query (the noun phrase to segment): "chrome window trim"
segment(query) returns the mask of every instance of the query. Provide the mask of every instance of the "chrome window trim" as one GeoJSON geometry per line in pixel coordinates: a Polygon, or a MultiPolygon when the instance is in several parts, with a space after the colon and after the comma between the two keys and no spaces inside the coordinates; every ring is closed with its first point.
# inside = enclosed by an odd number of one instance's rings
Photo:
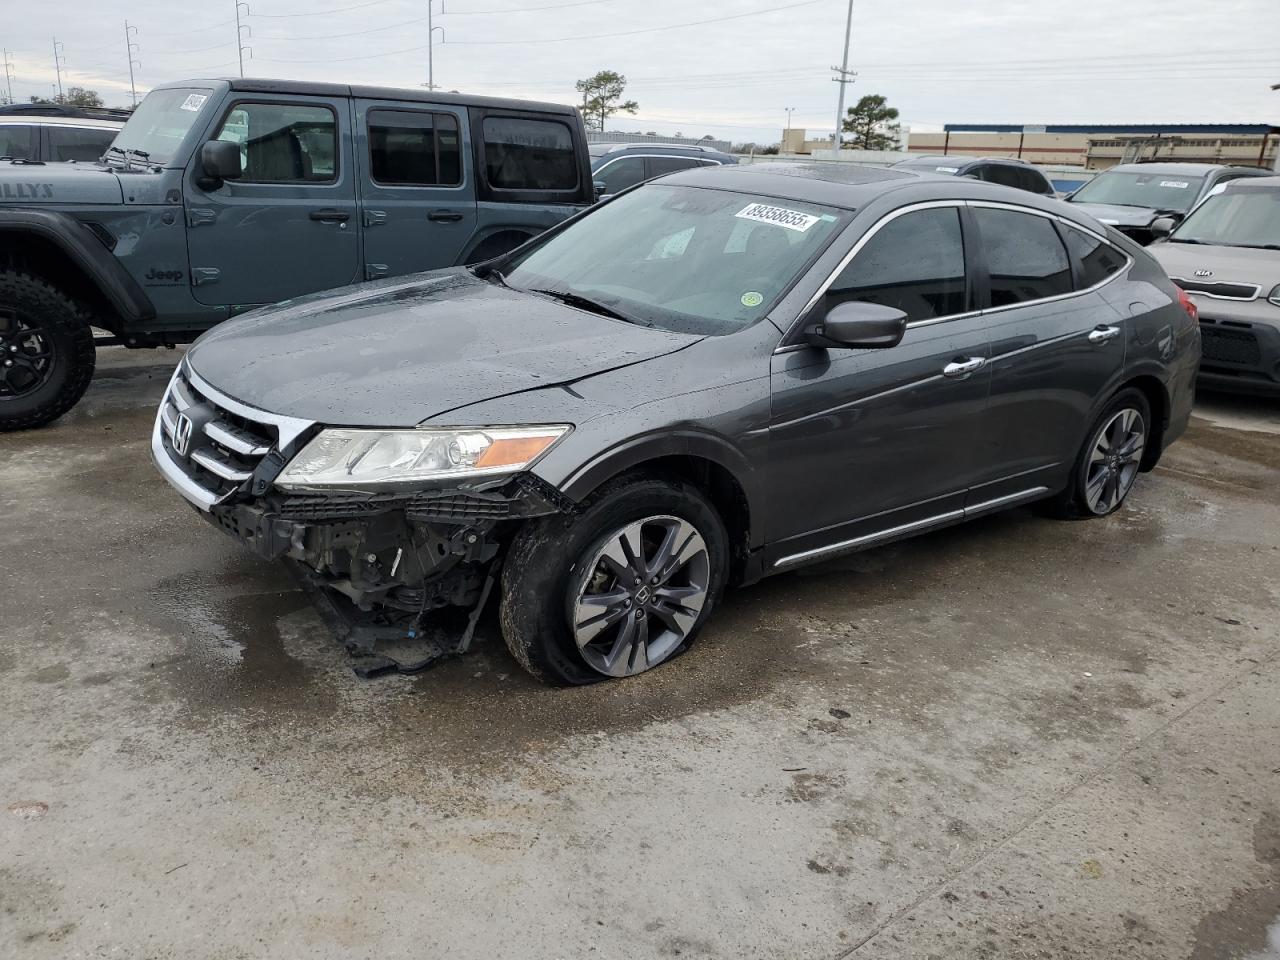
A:
{"type": "MultiPolygon", "coordinates": [[[[1096,292],[1133,267],[1134,259],[1103,235],[1058,214],[1004,201],[970,200],[951,199],[916,203],[891,211],[874,224],[854,245],[839,262],[814,294],[798,312],[789,324],[782,341],[791,336],[797,324],[826,294],[833,282],[865,245],[884,225],[905,214],[921,210],[951,207],[977,207],[1009,210],[1014,212],[1030,214],[1061,223],[1068,228],[1077,230],[1105,244],[1124,258],[1124,265],[1094,285],[1067,293],[1001,306],[946,315],[907,323],[908,329],[992,314],[1023,307],[1063,300],[1096,292]]],[[[775,354],[806,347],[806,344],[786,344],[775,347],[775,354]]]]}

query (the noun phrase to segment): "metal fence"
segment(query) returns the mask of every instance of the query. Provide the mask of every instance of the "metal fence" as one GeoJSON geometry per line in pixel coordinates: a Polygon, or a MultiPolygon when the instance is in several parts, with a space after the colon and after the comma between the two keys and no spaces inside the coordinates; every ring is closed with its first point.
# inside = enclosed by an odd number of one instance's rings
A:
{"type": "Polygon", "coordinates": [[[645,143],[691,145],[705,146],[724,152],[729,152],[731,145],[729,141],[717,140],[697,139],[686,137],[665,136],[609,131],[587,131],[588,143],[645,143]]]}

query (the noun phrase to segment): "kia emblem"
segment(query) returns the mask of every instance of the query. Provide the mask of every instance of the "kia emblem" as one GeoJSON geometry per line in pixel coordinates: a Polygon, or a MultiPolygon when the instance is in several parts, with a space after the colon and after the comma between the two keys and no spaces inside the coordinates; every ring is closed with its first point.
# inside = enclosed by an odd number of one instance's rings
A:
{"type": "Polygon", "coordinates": [[[1213,271],[1208,269],[1200,269],[1195,271],[1195,276],[1200,277],[1209,277],[1213,276],[1213,271]]]}
{"type": "Polygon", "coordinates": [[[190,447],[191,438],[194,426],[192,420],[185,414],[179,414],[175,425],[173,437],[173,446],[179,456],[186,457],[190,447]]]}

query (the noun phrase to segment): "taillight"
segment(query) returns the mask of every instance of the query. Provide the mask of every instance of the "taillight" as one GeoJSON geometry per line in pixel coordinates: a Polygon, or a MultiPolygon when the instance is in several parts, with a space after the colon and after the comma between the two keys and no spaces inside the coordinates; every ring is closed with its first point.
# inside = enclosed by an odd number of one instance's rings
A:
{"type": "Polygon", "coordinates": [[[1178,288],[1178,297],[1180,303],[1194,322],[1198,322],[1198,308],[1185,290],[1178,288]]]}

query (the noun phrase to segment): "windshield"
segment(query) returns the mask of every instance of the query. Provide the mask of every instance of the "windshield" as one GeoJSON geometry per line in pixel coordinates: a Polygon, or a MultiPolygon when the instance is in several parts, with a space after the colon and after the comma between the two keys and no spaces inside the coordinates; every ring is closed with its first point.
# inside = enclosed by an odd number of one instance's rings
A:
{"type": "Polygon", "coordinates": [[[1280,188],[1256,188],[1227,192],[1210,197],[1186,218],[1170,236],[1170,241],[1175,242],[1280,249],[1280,188]]]}
{"type": "Polygon", "coordinates": [[[1181,213],[1189,210],[1199,193],[1204,177],[1152,172],[1103,172],[1086,184],[1069,198],[1073,202],[1107,204],[1148,208],[1156,210],[1181,213]]]}
{"type": "Polygon", "coordinates": [[[185,89],[164,89],[151,92],[141,102],[117,135],[112,146],[134,154],[144,154],[147,162],[162,165],[171,160],[208,99],[208,91],[185,89]]]}
{"type": "Polygon", "coordinates": [[[848,215],[843,211],[809,203],[687,186],[648,184],[606,203],[534,249],[516,258],[504,269],[503,280],[512,287],[546,293],[577,306],[670,331],[714,335],[731,333],[760,321],[811,260],[828,244],[848,215]]]}

